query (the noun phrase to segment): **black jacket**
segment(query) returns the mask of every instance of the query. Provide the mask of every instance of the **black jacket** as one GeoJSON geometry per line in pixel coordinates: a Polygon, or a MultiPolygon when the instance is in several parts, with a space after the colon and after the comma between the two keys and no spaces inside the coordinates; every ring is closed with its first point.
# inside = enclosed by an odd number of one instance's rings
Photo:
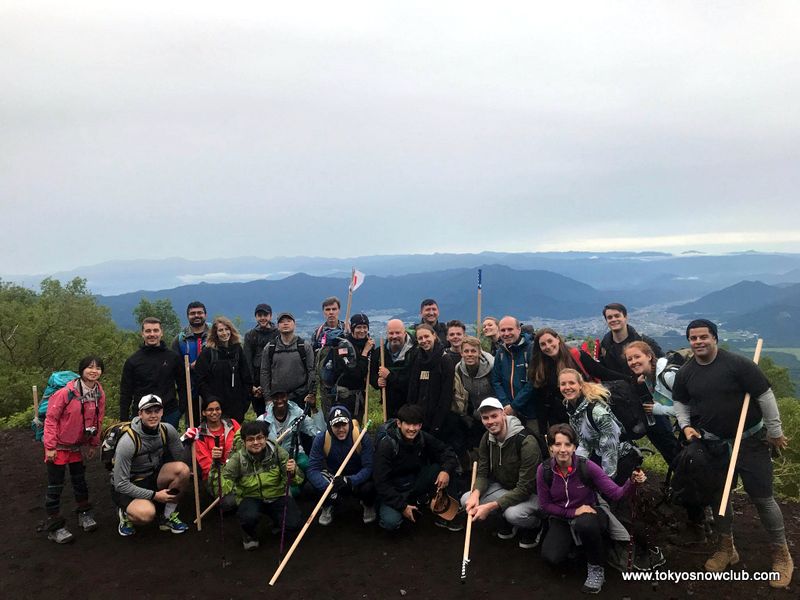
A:
{"type": "Polygon", "coordinates": [[[601,342],[601,348],[600,363],[607,368],[617,372],[629,376],[634,375],[629,368],[623,354],[625,345],[634,341],[644,341],[652,348],[657,358],[663,357],[664,353],[656,341],[645,335],[640,334],[632,327],[628,324],[628,337],[623,341],[619,343],[614,342],[611,331],[606,333],[601,342]]]}
{"type": "Polygon", "coordinates": [[[186,406],[186,387],[184,365],[181,357],[162,342],[157,346],[143,345],[124,362],[120,386],[120,420],[127,421],[138,413],[137,406],[141,397],[147,394],[155,394],[161,398],[165,414],[186,406]],[[134,406],[133,415],[131,415],[131,406],[134,406]],[[176,399],[176,387],[178,394],[176,399]]]}
{"type": "Polygon", "coordinates": [[[368,338],[357,340],[350,334],[345,337],[353,346],[356,352],[357,362],[355,367],[351,370],[346,370],[339,379],[338,384],[352,391],[364,391],[366,387],[366,380],[369,368],[370,360],[374,360],[374,349],[366,356],[361,356],[368,338]]]}
{"type": "Polygon", "coordinates": [[[375,450],[373,464],[373,477],[380,502],[384,503],[402,513],[408,503],[408,482],[414,480],[424,465],[435,464],[452,476],[458,466],[458,460],[453,450],[438,439],[424,431],[420,431],[413,441],[409,442],[403,438],[395,421],[391,421],[386,426],[386,433],[379,441],[375,450]]]}
{"type": "Polygon", "coordinates": [[[205,346],[197,359],[195,370],[200,395],[205,399],[215,395],[220,401],[223,414],[236,420],[242,422],[253,380],[240,343],[231,346],[215,348],[205,346]]]}
{"type": "Polygon", "coordinates": [[[258,382],[254,385],[259,385],[260,379],[260,370],[262,357],[265,346],[276,338],[279,334],[278,330],[272,326],[270,321],[269,327],[263,329],[259,326],[252,329],[245,334],[243,346],[246,361],[251,371],[253,381],[258,382]]]}
{"type": "MultiPolygon", "coordinates": [[[[447,340],[447,328],[446,323],[437,320],[436,324],[433,327],[436,333],[437,337],[444,348],[448,348],[450,344],[447,340]]],[[[417,326],[424,323],[417,323],[410,327],[410,330],[413,336],[415,334],[417,326]]]]}
{"type": "MultiPolygon", "coordinates": [[[[414,362],[418,348],[412,335],[407,334],[407,343],[408,347],[404,353],[398,356],[398,360],[393,360],[388,344],[388,340],[384,340],[384,365],[390,372],[386,382],[387,418],[394,418],[400,407],[407,403],[411,366],[414,362]]],[[[373,356],[370,368],[370,383],[375,389],[379,389],[378,384],[378,370],[380,366],[380,348],[376,347],[373,351],[373,356]]]]}
{"type": "Polygon", "coordinates": [[[427,431],[434,432],[440,428],[453,403],[455,367],[453,359],[445,353],[437,339],[429,353],[419,347],[410,374],[408,396],[408,404],[419,404],[424,412],[424,418],[423,425],[427,431]]]}

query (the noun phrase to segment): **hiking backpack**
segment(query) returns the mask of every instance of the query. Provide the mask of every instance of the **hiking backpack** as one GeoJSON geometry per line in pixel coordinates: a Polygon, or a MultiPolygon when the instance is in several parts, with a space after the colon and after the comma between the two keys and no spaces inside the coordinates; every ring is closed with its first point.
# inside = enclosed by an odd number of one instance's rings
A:
{"type": "MultiPolygon", "coordinates": [[[[396,420],[390,420],[385,423],[379,425],[376,431],[374,446],[376,453],[383,439],[388,440],[392,447],[392,453],[395,458],[399,454],[399,443],[395,436],[391,434],[391,429],[397,430],[398,426],[396,420]]],[[[417,437],[420,441],[418,448],[418,456],[421,456],[424,450],[425,441],[423,433],[421,430],[417,437]]]]}
{"type": "MultiPolygon", "coordinates": [[[[588,472],[587,459],[578,455],[576,462],[576,471],[582,483],[586,486],[596,491],[597,489],[588,472]]],[[[554,476],[551,461],[548,459],[542,461],[543,479],[549,488],[553,484],[554,476]]]]}
{"type": "MultiPolygon", "coordinates": [[[[633,441],[644,437],[647,432],[647,417],[640,399],[636,394],[631,384],[623,379],[616,381],[607,381],[602,384],[611,393],[606,402],[623,429],[619,441],[633,441]]],[[[597,429],[590,410],[586,413],[592,426],[597,429]]]]}
{"type": "MultiPolygon", "coordinates": [[[[51,374],[36,413],[32,422],[31,427],[34,433],[34,437],[36,441],[42,441],[44,432],[44,424],[50,397],[56,392],[65,386],[70,382],[80,378],[77,373],[70,371],[56,371],[51,374]]],[[[68,401],[72,400],[74,394],[70,393],[68,397],[68,401]]]]}
{"type": "Polygon", "coordinates": [[[688,506],[704,506],[714,503],[716,495],[723,486],[729,457],[727,444],[723,442],[710,442],[700,439],[695,439],[683,447],[672,463],[672,476],[670,482],[672,501],[677,504],[688,506]]]}
{"type": "Polygon", "coordinates": [[[344,337],[344,332],[339,329],[326,331],[322,339],[323,344],[317,353],[315,365],[319,380],[324,387],[329,389],[336,386],[340,378],[345,372],[355,369],[357,365],[357,358],[356,351],[352,343],[344,337]]]}
{"type": "Polygon", "coordinates": [[[693,351],[689,348],[683,348],[681,349],[668,351],[665,356],[667,362],[664,368],[658,375],[657,379],[663,386],[667,390],[671,393],[673,388],[667,381],[666,376],[672,372],[673,376],[672,380],[674,381],[674,376],[687,362],[693,358],[693,351]]]}
{"type": "MultiPolygon", "coordinates": [[[[134,457],[140,454],[142,445],[141,437],[131,426],[131,421],[124,421],[109,426],[103,433],[102,437],[103,441],[101,447],[101,460],[107,470],[112,471],[114,467],[116,450],[119,442],[123,436],[128,435],[134,443],[135,450],[134,457]]],[[[164,424],[160,422],[159,427],[160,435],[163,447],[167,450],[167,430],[164,424]]]]}
{"type": "Polygon", "coordinates": [[[288,349],[277,349],[276,343],[278,338],[268,343],[265,349],[267,356],[267,367],[271,375],[272,366],[275,353],[286,353],[297,352],[301,360],[303,367],[307,374],[308,372],[306,360],[307,355],[306,352],[305,341],[300,337],[296,337],[296,343],[294,348],[288,349]]]}
{"type": "Polygon", "coordinates": [[[533,436],[537,443],[540,451],[540,462],[544,463],[550,456],[549,449],[545,440],[537,433],[527,427],[523,427],[522,431],[514,436],[515,440],[517,453],[520,453],[525,438],[529,436],[533,436]]]}
{"type": "MultiPolygon", "coordinates": [[[[326,458],[329,455],[332,443],[332,437],[330,432],[326,428],[323,443],[323,452],[326,458]]],[[[351,438],[354,445],[357,443],[358,438],[360,435],[360,427],[358,421],[354,419],[351,419],[351,438]]],[[[356,453],[360,454],[362,449],[361,442],[356,447],[356,453]]]]}

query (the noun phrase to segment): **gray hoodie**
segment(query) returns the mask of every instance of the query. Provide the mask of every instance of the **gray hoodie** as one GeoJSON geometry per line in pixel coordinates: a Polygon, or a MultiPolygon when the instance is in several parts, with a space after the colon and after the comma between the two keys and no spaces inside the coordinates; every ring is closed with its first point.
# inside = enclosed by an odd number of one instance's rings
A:
{"type": "MultiPolygon", "coordinates": [[[[477,408],[481,401],[490,396],[494,396],[494,389],[492,385],[491,376],[495,358],[483,350],[480,355],[476,374],[472,377],[462,359],[455,368],[454,395],[452,410],[460,414],[472,414],[477,408]]],[[[477,419],[480,415],[474,415],[477,419]]]]}
{"type": "MultiPolygon", "coordinates": [[[[145,433],[142,427],[141,418],[137,416],[131,422],[131,429],[138,434],[142,444],[137,455],[135,444],[131,436],[127,434],[120,438],[116,447],[112,477],[112,484],[118,493],[134,498],[151,500],[156,495],[154,491],[137,486],[136,481],[157,473],[165,461],[165,450],[160,431],[156,430],[154,434],[145,433]]],[[[161,424],[166,430],[166,445],[168,449],[168,459],[173,461],[181,458],[183,450],[178,433],[172,425],[162,422],[161,424]]]]}

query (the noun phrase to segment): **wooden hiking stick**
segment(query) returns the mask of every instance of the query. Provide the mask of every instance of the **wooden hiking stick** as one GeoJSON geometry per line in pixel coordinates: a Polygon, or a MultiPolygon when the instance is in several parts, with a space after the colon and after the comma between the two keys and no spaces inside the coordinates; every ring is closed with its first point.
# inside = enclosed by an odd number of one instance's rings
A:
{"type": "MultiPolygon", "coordinates": [[[[282,561],[269,582],[269,586],[273,586],[288,562],[325,501],[333,489],[333,480],[331,480],[314,509],[282,561]]],[[[334,476],[334,478],[339,477],[348,463],[354,453],[359,446],[363,438],[367,433],[371,423],[368,419],[366,426],[363,429],[334,476]]]]}
{"type": "MultiPolygon", "coordinates": [[[[387,409],[386,388],[384,383],[384,387],[381,388],[382,407],[383,417],[384,424],[387,420],[387,409]]],[[[380,339],[380,367],[385,368],[385,354],[384,339],[382,336],[380,339]]]]}
{"type": "MultiPolygon", "coordinates": [[[[199,481],[199,476],[195,444],[192,442],[191,451],[193,480],[196,515],[196,523],[198,532],[202,530],[202,516],[200,508],[199,481]]],[[[189,428],[194,428],[193,402],[192,395],[190,364],[188,355],[184,355],[184,363],[186,383],[186,393],[189,423],[189,428]]]]}
{"type": "Polygon", "coordinates": [[[364,397],[364,416],[362,422],[367,419],[369,419],[368,407],[369,405],[369,384],[371,361],[371,352],[368,358],[368,365],[365,384],[364,397]]]}
{"type": "Polygon", "coordinates": [[[193,521],[199,528],[199,524],[203,517],[205,517],[219,502],[219,498],[215,498],[211,504],[193,521]]]}
{"type": "MultiPolygon", "coordinates": [[[[467,565],[470,561],[469,557],[470,541],[471,541],[472,517],[467,513],[467,519],[465,539],[461,569],[461,580],[464,584],[466,580],[466,573],[467,565]]],[[[478,464],[476,460],[472,466],[470,493],[474,490],[476,481],[478,464]]]]}
{"type": "MultiPolygon", "coordinates": [[[[751,398],[750,393],[746,393],[744,398],[731,455],[725,484],[719,509],[718,514],[724,517],[726,512],[728,502],[733,480],[745,423],[751,398]]],[[[757,342],[753,360],[756,365],[759,362],[763,344],[763,339],[759,338],[757,342]]]]}
{"type": "Polygon", "coordinates": [[[353,279],[355,275],[355,267],[353,267],[351,272],[351,276],[350,281],[348,288],[348,296],[346,310],[345,319],[344,321],[346,330],[349,332],[350,322],[351,307],[353,291],[353,279]]]}
{"type": "Polygon", "coordinates": [[[32,388],[33,403],[34,411],[34,418],[36,418],[38,410],[39,403],[38,392],[38,387],[35,385],[33,385],[32,388]]]}
{"type": "Polygon", "coordinates": [[[476,337],[480,338],[481,334],[481,325],[482,291],[482,269],[478,269],[477,301],[477,310],[476,333],[476,337]]]}

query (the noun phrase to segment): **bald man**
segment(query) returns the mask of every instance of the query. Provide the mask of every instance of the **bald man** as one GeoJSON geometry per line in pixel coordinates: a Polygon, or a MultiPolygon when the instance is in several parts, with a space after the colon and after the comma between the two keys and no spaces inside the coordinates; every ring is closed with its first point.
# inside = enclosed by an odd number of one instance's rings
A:
{"type": "Polygon", "coordinates": [[[500,339],[501,343],[496,353],[492,376],[492,384],[494,388],[496,397],[503,404],[505,413],[509,415],[516,415],[522,423],[538,427],[534,420],[536,416],[535,399],[532,386],[527,377],[528,366],[531,359],[532,343],[528,335],[522,332],[519,320],[512,316],[504,316],[499,323],[500,339]]]}
{"type": "Polygon", "coordinates": [[[413,336],[409,335],[402,321],[398,319],[392,319],[387,324],[384,345],[384,367],[380,366],[380,348],[375,349],[371,366],[370,381],[372,386],[377,389],[386,389],[387,415],[389,419],[394,419],[399,408],[406,403],[409,383],[410,367],[414,360],[417,350],[416,342],[413,336]]]}

